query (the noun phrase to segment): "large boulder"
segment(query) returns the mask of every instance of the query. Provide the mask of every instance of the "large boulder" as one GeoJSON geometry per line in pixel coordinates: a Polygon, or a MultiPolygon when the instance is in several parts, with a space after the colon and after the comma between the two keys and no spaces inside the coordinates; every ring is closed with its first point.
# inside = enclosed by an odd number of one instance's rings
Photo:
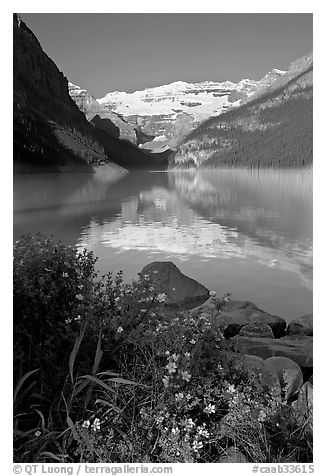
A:
{"type": "Polygon", "coordinates": [[[223,305],[223,311],[228,312],[232,312],[237,311],[244,315],[248,319],[249,323],[257,323],[266,324],[270,326],[276,339],[277,338],[284,336],[286,327],[286,321],[280,317],[272,315],[260,309],[253,303],[249,301],[242,301],[230,300],[229,302],[223,305]]]}
{"type": "Polygon", "coordinates": [[[297,335],[295,336],[286,336],[279,339],[246,337],[242,336],[236,336],[231,339],[239,351],[243,353],[258,356],[264,359],[264,360],[270,357],[281,356],[289,358],[296,362],[301,368],[310,369],[310,376],[313,365],[313,338],[308,336],[297,335]]]}
{"type": "Polygon", "coordinates": [[[293,320],[289,323],[287,328],[286,330],[286,334],[291,335],[299,334],[302,335],[313,336],[313,314],[307,314],[293,320]]]}
{"type": "Polygon", "coordinates": [[[273,390],[274,395],[281,395],[281,388],[279,379],[277,373],[274,368],[266,364],[266,362],[261,358],[256,356],[250,355],[244,355],[243,363],[245,368],[250,371],[260,376],[262,385],[268,387],[268,389],[273,390]]]}
{"type": "Polygon", "coordinates": [[[268,324],[264,323],[257,322],[249,324],[248,324],[241,328],[241,329],[239,333],[240,336],[251,337],[270,338],[274,338],[274,336],[273,332],[271,328],[268,324]]]}
{"type": "Polygon", "coordinates": [[[221,463],[248,463],[248,461],[246,457],[239,451],[234,447],[230,447],[225,450],[225,454],[219,458],[218,462],[221,463]]]}
{"type": "Polygon", "coordinates": [[[173,262],[152,262],[144,267],[141,273],[142,276],[147,278],[154,288],[157,293],[163,293],[167,295],[166,303],[169,304],[180,305],[188,309],[190,309],[203,303],[209,298],[209,290],[205,287],[193,279],[188,277],[181,272],[173,262]]]}
{"type": "Polygon", "coordinates": [[[217,318],[221,325],[225,330],[225,337],[229,338],[239,333],[242,328],[248,324],[258,325],[268,325],[272,331],[272,335],[269,337],[280,337],[284,335],[286,327],[286,321],[280,317],[271,315],[264,311],[259,309],[255,304],[248,301],[241,301],[231,300],[226,303],[215,297],[211,297],[201,305],[191,310],[192,317],[197,317],[203,312],[217,318]]]}
{"type": "Polygon", "coordinates": [[[281,388],[281,392],[283,397],[285,401],[293,400],[299,393],[301,387],[303,383],[303,377],[302,372],[300,368],[297,363],[290,359],[286,357],[273,357],[266,359],[265,364],[276,371],[280,382],[281,388]]]}

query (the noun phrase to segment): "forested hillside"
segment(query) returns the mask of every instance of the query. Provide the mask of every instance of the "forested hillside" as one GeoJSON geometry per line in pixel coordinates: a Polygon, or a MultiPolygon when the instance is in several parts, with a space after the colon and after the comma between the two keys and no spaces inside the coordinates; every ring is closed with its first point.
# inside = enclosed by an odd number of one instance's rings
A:
{"type": "Polygon", "coordinates": [[[313,147],[313,107],[312,64],[306,69],[280,87],[264,94],[239,108],[231,110],[220,116],[211,118],[203,123],[195,130],[188,135],[170,163],[171,167],[185,168],[196,167],[207,167],[211,168],[228,166],[259,167],[282,167],[305,166],[312,163],[313,147]]]}

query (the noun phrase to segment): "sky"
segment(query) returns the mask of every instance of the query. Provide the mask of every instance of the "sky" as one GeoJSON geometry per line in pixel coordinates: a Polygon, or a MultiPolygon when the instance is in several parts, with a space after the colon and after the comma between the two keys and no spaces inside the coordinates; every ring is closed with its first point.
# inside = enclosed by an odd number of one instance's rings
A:
{"type": "Polygon", "coordinates": [[[286,69],[290,62],[313,51],[313,15],[308,13],[247,13],[243,14],[211,13],[88,13],[21,13],[21,17],[37,37],[45,51],[70,81],[85,88],[96,98],[102,97],[107,93],[115,90],[130,92],[177,81],[197,82],[206,80],[217,81],[229,80],[238,81],[244,78],[259,79],[273,68],[286,69]]]}

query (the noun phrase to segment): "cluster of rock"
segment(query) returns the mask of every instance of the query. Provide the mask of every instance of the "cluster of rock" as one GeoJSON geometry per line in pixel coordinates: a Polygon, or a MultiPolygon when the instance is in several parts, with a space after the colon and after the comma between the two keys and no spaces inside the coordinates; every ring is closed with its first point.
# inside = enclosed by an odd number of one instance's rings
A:
{"type": "MultiPolygon", "coordinates": [[[[167,296],[167,304],[171,306],[180,306],[188,311],[194,317],[199,317],[203,315],[222,331],[226,339],[226,345],[242,353],[245,366],[248,370],[259,373],[262,379],[262,384],[272,388],[282,396],[283,400],[292,405],[307,423],[312,430],[312,402],[313,388],[312,384],[313,362],[313,314],[304,315],[293,320],[288,325],[283,318],[272,315],[258,308],[254,303],[247,301],[223,300],[211,295],[208,289],[196,281],[186,276],[171,262],[153,262],[143,268],[141,275],[146,275],[157,292],[164,292],[167,296]]],[[[234,449],[224,456],[220,462],[243,462],[243,456],[234,449]]]]}

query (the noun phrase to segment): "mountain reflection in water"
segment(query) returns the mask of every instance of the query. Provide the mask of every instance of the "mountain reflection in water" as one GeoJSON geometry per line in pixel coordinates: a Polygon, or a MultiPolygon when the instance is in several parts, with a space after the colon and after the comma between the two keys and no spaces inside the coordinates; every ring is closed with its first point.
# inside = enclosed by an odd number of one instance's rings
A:
{"type": "Polygon", "coordinates": [[[244,170],[154,173],[131,173],[113,179],[100,174],[90,175],[16,176],[14,180],[14,235],[16,240],[22,233],[41,231],[51,234],[65,242],[92,249],[99,258],[98,266],[101,273],[123,269],[127,279],[134,278],[145,264],[154,260],[172,260],[185,273],[220,293],[231,291],[235,298],[251,300],[269,311],[289,318],[312,311],[312,170],[266,170],[253,172],[244,170]]]}

